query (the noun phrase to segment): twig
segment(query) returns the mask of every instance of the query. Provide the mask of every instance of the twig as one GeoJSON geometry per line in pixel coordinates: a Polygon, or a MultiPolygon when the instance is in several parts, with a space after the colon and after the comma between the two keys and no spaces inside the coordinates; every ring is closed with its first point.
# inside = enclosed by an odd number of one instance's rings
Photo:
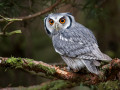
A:
{"type": "Polygon", "coordinates": [[[7,21],[5,20],[9,21],[7,20],[11,21],[15,20],[20,21],[26,20],[39,16],[51,11],[63,0],[57,0],[56,3],[51,6],[47,8],[42,11],[38,12],[34,14],[22,17],[14,18],[6,18],[0,19],[0,22],[7,21]]]}
{"type": "Polygon", "coordinates": [[[13,21],[9,22],[4,26],[4,27],[2,31],[3,31],[3,35],[6,35],[6,29],[9,25],[13,23],[13,21]]]}
{"type": "Polygon", "coordinates": [[[22,21],[22,19],[16,18],[7,18],[1,15],[0,16],[1,17],[3,18],[1,20],[0,18],[0,22],[7,21],[11,21],[9,22],[14,21],[22,21]]]}
{"type": "Polygon", "coordinates": [[[2,33],[4,32],[0,32],[0,36],[10,36],[15,34],[19,34],[22,33],[21,30],[13,30],[15,31],[7,32],[2,33]]]}

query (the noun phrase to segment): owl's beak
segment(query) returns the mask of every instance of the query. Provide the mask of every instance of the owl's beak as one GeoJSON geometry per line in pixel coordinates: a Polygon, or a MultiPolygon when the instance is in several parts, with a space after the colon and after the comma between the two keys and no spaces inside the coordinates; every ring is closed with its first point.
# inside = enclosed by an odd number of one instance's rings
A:
{"type": "Polygon", "coordinates": [[[55,30],[58,31],[59,30],[59,26],[56,22],[55,24],[55,30]]]}

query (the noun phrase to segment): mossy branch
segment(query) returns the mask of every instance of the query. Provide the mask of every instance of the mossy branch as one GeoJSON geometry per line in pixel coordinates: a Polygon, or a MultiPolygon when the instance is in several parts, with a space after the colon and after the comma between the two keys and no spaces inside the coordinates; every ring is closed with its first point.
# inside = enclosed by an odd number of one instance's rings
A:
{"type": "Polygon", "coordinates": [[[44,73],[46,75],[51,76],[57,79],[68,80],[68,81],[77,82],[81,82],[85,84],[98,84],[98,83],[110,80],[116,80],[114,79],[119,78],[120,80],[120,60],[118,59],[114,59],[108,64],[102,66],[101,69],[101,74],[98,76],[94,74],[88,72],[84,72],[83,74],[82,69],[80,73],[75,73],[62,70],[60,67],[55,66],[47,64],[41,61],[36,61],[32,59],[22,58],[13,58],[15,57],[7,58],[1,57],[0,60],[0,66],[5,67],[11,67],[15,69],[20,68],[24,70],[31,71],[33,71],[37,73],[40,72],[44,73]]]}

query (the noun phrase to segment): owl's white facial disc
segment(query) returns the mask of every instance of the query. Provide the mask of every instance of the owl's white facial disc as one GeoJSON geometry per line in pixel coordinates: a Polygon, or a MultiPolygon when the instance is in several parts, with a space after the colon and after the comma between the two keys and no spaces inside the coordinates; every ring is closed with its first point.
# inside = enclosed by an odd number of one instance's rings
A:
{"type": "Polygon", "coordinates": [[[51,35],[57,34],[60,30],[69,29],[72,25],[74,21],[74,17],[71,15],[67,13],[58,13],[54,14],[49,14],[44,20],[45,28],[48,34],[50,35],[53,34],[51,35]]]}

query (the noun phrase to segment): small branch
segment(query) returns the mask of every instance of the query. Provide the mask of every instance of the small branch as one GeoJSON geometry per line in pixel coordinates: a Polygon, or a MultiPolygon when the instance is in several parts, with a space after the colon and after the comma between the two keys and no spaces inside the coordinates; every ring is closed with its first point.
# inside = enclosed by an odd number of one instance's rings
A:
{"type": "Polygon", "coordinates": [[[3,28],[1,33],[0,31],[0,35],[9,36],[13,34],[20,33],[21,33],[21,30],[18,30],[14,31],[7,33],[9,32],[6,32],[7,27],[13,23],[15,21],[19,21],[20,20],[21,22],[21,19],[13,19],[5,18],[4,16],[0,15],[1,18],[2,16],[3,20],[7,21],[7,23],[3,28]]]}
{"type": "Polygon", "coordinates": [[[1,20],[0,18],[0,22],[7,21],[11,21],[9,22],[14,21],[22,21],[22,19],[14,18],[7,18],[1,15],[0,16],[1,17],[3,18],[1,20]]]}
{"type": "Polygon", "coordinates": [[[16,31],[6,32],[0,32],[0,36],[10,36],[15,34],[19,34],[22,33],[21,30],[14,30],[16,31]]]}
{"type": "MultiPolygon", "coordinates": [[[[63,0],[56,0],[56,3],[51,6],[47,8],[42,11],[38,12],[34,14],[22,17],[14,18],[9,18],[1,17],[4,19],[0,19],[0,22],[7,21],[20,21],[27,20],[32,18],[37,17],[51,11],[63,0]]],[[[1,16],[1,15],[0,14],[0,16],[1,16]]]]}
{"type": "Polygon", "coordinates": [[[3,31],[2,29],[4,36],[6,33],[6,29],[9,25],[13,23],[13,21],[10,21],[12,22],[9,22],[4,26],[3,31]]]}

